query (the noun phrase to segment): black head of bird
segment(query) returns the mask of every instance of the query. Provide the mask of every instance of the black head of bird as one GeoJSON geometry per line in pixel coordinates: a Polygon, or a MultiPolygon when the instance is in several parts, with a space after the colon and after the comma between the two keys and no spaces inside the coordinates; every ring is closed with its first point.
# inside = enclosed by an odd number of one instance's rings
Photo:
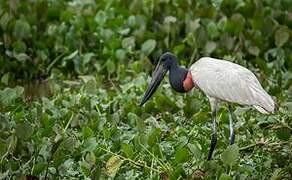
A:
{"type": "Polygon", "coordinates": [[[188,91],[184,86],[184,81],[187,77],[188,71],[187,69],[179,66],[176,56],[171,53],[168,52],[163,54],[160,58],[158,63],[153,73],[151,82],[150,83],[141,101],[140,106],[147,102],[157,89],[167,72],[169,71],[169,81],[171,85],[172,88],[177,92],[183,93],[188,91]]]}

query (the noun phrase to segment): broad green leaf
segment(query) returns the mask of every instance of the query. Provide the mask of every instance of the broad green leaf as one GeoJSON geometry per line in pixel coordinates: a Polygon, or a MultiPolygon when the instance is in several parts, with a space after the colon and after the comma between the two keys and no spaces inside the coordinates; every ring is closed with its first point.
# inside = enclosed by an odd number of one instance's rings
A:
{"type": "Polygon", "coordinates": [[[224,164],[230,166],[234,165],[236,162],[239,156],[239,149],[237,145],[235,144],[228,146],[226,150],[222,153],[221,157],[224,164]]]}
{"type": "Polygon", "coordinates": [[[76,147],[80,145],[80,144],[76,138],[72,137],[69,137],[65,139],[63,143],[63,145],[65,149],[71,152],[73,152],[76,147]]]}
{"type": "Polygon", "coordinates": [[[96,79],[92,76],[79,76],[79,78],[80,78],[85,82],[84,87],[84,91],[89,94],[96,94],[97,84],[96,79]]]}
{"type": "Polygon", "coordinates": [[[138,117],[135,113],[129,112],[127,115],[129,125],[134,126],[139,122],[137,121],[141,121],[141,118],[140,120],[139,115],[138,117]]]}
{"type": "Polygon", "coordinates": [[[185,172],[182,166],[180,165],[181,166],[176,166],[176,169],[175,167],[174,171],[171,172],[171,179],[181,179],[178,177],[182,177],[182,175],[185,175],[185,172]]]}
{"type": "Polygon", "coordinates": [[[185,48],[185,45],[183,44],[182,44],[175,46],[173,49],[174,53],[178,55],[179,54],[183,52],[185,48]]]}
{"type": "Polygon", "coordinates": [[[156,41],[152,39],[148,39],[150,40],[145,41],[142,45],[141,49],[143,53],[147,56],[153,51],[156,45],[156,41]]]}
{"type": "Polygon", "coordinates": [[[101,11],[98,11],[94,19],[100,26],[103,26],[106,22],[107,18],[106,14],[103,10],[99,10],[101,11]]]}
{"type": "Polygon", "coordinates": [[[79,76],[80,80],[81,78],[83,82],[86,83],[90,81],[95,80],[94,76],[88,75],[83,75],[79,76]]]}
{"type": "Polygon", "coordinates": [[[84,161],[80,161],[82,162],[79,162],[80,167],[82,172],[85,177],[86,177],[90,176],[90,172],[91,166],[88,162],[84,161]]]}
{"type": "Polygon", "coordinates": [[[276,132],[277,136],[280,140],[288,141],[290,138],[292,133],[291,130],[290,130],[287,128],[281,128],[276,130],[278,131],[276,132]]]}
{"type": "Polygon", "coordinates": [[[14,58],[18,60],[19,62],[23,62],[24,63],[26,61],[31,59],[30,56],[29,56],[25,53],[17,53],[19,54],[14,54],[14,58]]]}
{"type": "Polygon", "coordinates": [[[122,35],[128,35],[130,31],[130,28],[124,28],[126,29],[122,29],[117,32],[120,33],[122,35]]]}
{"type": "Polygon", "coordinates": [[[34,130],[32,126],[27,122],[22,122],[24,123],[17,124],[15,131],[16,132],[16,136],[21,139],[26,139],[28,138],[33,134],[34,130]]]}
{"type": "Polygon", "coordinates": [[[215,50],[217,46],[215,42],[211,41],[208,41],[206,44],[205,48],[205,52],[208,54],[210,54],[215,50]]]}
{"type": "Polygon", "coordinates": [[[275,169],[271,177],[271,180],[279,180],[283,179],[280,173],[281,173],[282,169],[280,168],[276,168],[278,169],[275,169]]]}
{"type": "Polygon", "coordinates": [[[278,29],[275,33],[275,42],[276,46],[280,47],[282,46],[287,42],[289,38],[289,34],[285,28],[282,28],[278,29]]]}
{"type": "Polygon", "coordinates": [[[12,18],[10,14],[12,13],[7,13],[7,12],[3,14],[2,15],[0,18],[0,25],[4,30],[9,26],[7,26],[11,18],[12,18]]]}
{"type": "Polygon", "coordinates": [[[117,172],[120,168],[120,166],[121,166],[123,162],[120,158],[119,156],[112,156],[106,163],[106,173],[112,177],[114,177],[117,172]]]}
{"type": "Polygon", "coordinates": [[[15,22],[14,31],[13,33],[15,37],[22,39],[23,38],[28,38],[30,35],[31,28],[28,22],[23,19],[20,19],[15,22]]]}
{"type": "Polygon", "coordinates": [[[164,19],[164,30],[166,33],[170,33],[172,29],[173,30],[174,30],[173,25],[176,23],[177,19],[176,17],[172,16],[166,16],[164,19]]]}
{"type": "Polygon", "coordinates": [[[128,144],[124,143],[122,143],[121,146],[122,150],[126,155],[128,158],[133,158],[134,154],[134,152],[132,146],[128,144]]]}
{"type": "Polygon", "coordinates": [[[96,157],[94,153],[93,152],[89,152],[89,154],[88,152],[85,158],[86,162],[89,164],[91,165],[89,166],[94,166],[96,162],[96,157]]]}
{"type": "Polygon", "coordinates": [[[206,28],[207,30],[208,36],[212,39],[218,37],[219,33],[217,26],[214,21],[210,21],[207,26],[206,28]]]}
{"type": "Polygon", "coordinates": [[[7,142],[8,146],[7,147],[7,152],[13,154],[15,152],[17,144],[18,144],[18,140],[17,136],[13,135],[12,135],[8,137],[7,142]]]}
{"type": "Polygon", "coordinates": [[[232,177],[226,174],[222,174],[219,179],[220,180],[232,180],[232,177]]]}
{"type": "Polygon", "coordinates": [[[111,38],[115,35],[114,33],[111,29],[107,28],[104,29],[101,29],[101,33],[100,33],[102,37],[105,41],[110,41],[111,43],[111,45],[115,46],[115,41],[113,40],[116,40],[111,38]]]}
{"type": "Polygon", "coordinates": [[[164,23],[167,23],[165,24],[170,23],[175,23],[177,20],[177,18],[173,16],[166,16],[164,19],[164,23]]]}
{"type": "Polygon", "coordinates": [[[125,38],[122,40],[122,47],[126,49],[131,49],[135,47],[135,37],[131,37],[133,36],[125,38]]]}
{"type": "Polygon", "coordinates": [[[175,158],[176,163],[181,163],[189,160],[190,156],[189,152],[187,148],[183,147],[184,148],[181,148],[176,151],[175,158]]]}
{"type": "Polygon", "coordinates": [[[88,64],[95,55],[94,53],[86,53],[82,55],[83,59],[83,64],[88,64]]]}
{"type": "Polygon", "coordinates": [[[258,56],[260,52],[260,49],[258,47],[254,46],[250,47],[249,46],[248,51],[249,53],[255,56],[258,56]]]}
{"type": "Polygon", "coordinates": [[[126,51],[123,49],[118,49],[117,51],[116,49],[115,55],[117,59],[121,61],[126,59],[126,51]]]}
{"type": "Polygon", "coordinates": [[[6,85],[8,85],[9,79],[9,73],[10,72],[6,73],[2,76],[1,80],[1,84],[2,83],[6,85]]]}
{"type": "Polygon", "coordinates": [[[48,162],[39,161],[37,162],[36,163],[33,169],[33,173],[34,175],[38,175],[46,169],[47,163],[48,162]]]}
{"type": "Polygon", "coordinates": [[[95,137],[91,137],[87,139],[86,139],[84,143],[83,142],[83,147],[82,152],[90,152],[95,150],[97,146],[98,145],[95,137]]]}
{"type": "Polygon", "coordinates": [[[82,133],[84,137],[85,138],[86,138],[90,137],[94,135],[94,133],[90,127],[86,126],[82,128],[82,133]]]}
{"type": "Polygon", "coordinates": [[[20,41],[15,41],[17,42],[13,43],[13,52],[18,53],[16,54],[21,53],[25,53],[27,49],[27,48],[26,44],[22,41],[18,40],[20,41]]]}
{"type": "Polygon", "coordinates": [[[0,180],[4,179],[8,179],[9,171],[8,169],[7,171],[2,173],[1,171],[0,174],[0,180]]]}
{"type": "Polygon", "coordinates": [[[74,58],[78,53],[78,50],[75,51],[68,55],[63,58],[63,60],[70,60],[74,58]]]}
{"type": "Polygon", "coordinates": [[[116,66],[114,62],[110,60],[109,59],[106,63],[107,72],[110,74],[114,73],[116,70],[116,66]]]}
{"type": "Polygon", "coordinates": [[[190,151],[195,158],[198,159],[200,158],[202,153],[200,148],[199,148],[197,144],[188,143],[187,145],[190,151]]]}
{"type": "Polygon", "coordinates": [[[53,129],[56,135],[55,134],[54,143],[55,143],[59,142],[62,138],[63,133],[62,126],[61,128],[60,124],[55,124],[53,127],[53,129]]]}
{"type": "Polygon", "coordinates": [[[148,137],[148,142],[149,146],[153,146],[160,138],[161,132],[161,130],[157,128],[153,128],[149,134],[148,137]]]}

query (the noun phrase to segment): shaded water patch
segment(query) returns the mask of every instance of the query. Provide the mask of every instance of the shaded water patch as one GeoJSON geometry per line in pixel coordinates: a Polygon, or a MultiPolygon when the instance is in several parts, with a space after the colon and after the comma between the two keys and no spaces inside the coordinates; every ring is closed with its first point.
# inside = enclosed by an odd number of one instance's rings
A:
{"type": "Polygon", "coordinates": [[[39,99],[42,97],[49,97],[53,96],[53,88],[51,82],[47,80],[41,80],[25,81],[19,80],[17,81],[16,81],[9,83],[9,87],[12,88],[14,88],[18,86],[23,87],[24,91],[23,93],[25,101],[31,101],[39,99]]]}
{"type": "Polygon", "coordinates": [[[53,96],[53,91],[52,86],[49,81],[45,80],[37,80],[35,81],[23,84],[24,90],[24,96],[26,101],[30,101],[39,99],[42,97],[49,97],[53,96]]]}

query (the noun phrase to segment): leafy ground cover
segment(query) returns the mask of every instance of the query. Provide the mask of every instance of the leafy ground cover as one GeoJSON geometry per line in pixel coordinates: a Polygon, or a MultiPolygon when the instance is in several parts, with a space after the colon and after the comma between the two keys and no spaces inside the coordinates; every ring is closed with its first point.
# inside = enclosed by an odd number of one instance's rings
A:
{"type": "Polygon", "coordinates": [[[12,0],[0,2],[0,75],[0,179],[34,177],[55,179],[91,179],[193,179],[197,178],[214,179],[289,179],[292,175],[292,143],[291,138],[292,124],[291,120],[292,104],[292,60],[291,47],[292,5],[290,0],[276,1],[198,1],[194,2],[185,0],[105,1],[17,1],[12,0]],[[207,163],[206,158],[210,144],[211,130],[210,108],[206,98],[199,90],[183,95],[173,92],[166,80],[152,99],[143,108],[137,107],[150,79],[150,74],[160,54],[166,51],[171,51],[178,55],[182,65],[188,66],[203,56],[222,58],[235,62],[251,69],[257,76],[267,91],[276,98],[280,110],[271,116],[263,115],[248,107],[233,106],[237,117],[235,122],[236,144],[232,146],[228,145],[229,132],[227,110],[223,105],[219,112],[218,141],[213,160],[207,163]]]}

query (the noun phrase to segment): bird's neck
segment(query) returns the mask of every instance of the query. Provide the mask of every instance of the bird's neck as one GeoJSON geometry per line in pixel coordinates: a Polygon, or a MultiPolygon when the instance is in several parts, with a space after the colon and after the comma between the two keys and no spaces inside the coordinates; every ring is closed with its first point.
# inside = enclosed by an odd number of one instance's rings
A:
{"type": "Polygon", "coordinates": [[[182,93],[188,92],[189,91],[194,87],[193,82],[191,76],[189,72],[186,68],[180,67],[177,62],[174,62],[171,66],[169,71],[169,80],[172,88],[176,91],[182,93]]]}

